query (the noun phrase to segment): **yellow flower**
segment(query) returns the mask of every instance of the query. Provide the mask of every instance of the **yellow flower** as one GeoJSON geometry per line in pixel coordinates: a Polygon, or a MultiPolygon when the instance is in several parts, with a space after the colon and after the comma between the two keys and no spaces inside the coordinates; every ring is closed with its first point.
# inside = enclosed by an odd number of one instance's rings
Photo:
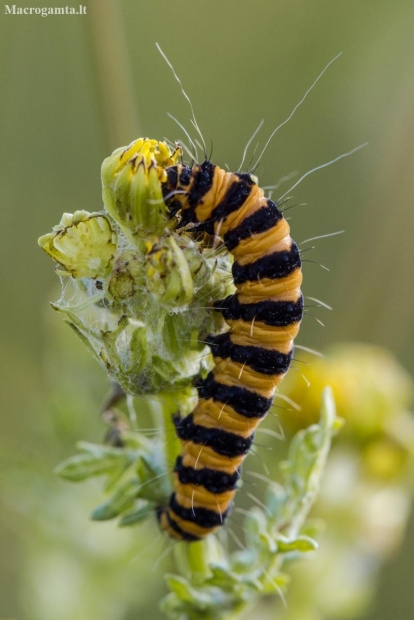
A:
{"type": "Polygon", "coordinates": [[[306,384],[299,372],[289,372],[281,390],[301,407],[301,411],[290,411],[286,414],[280,409],[283,426],[292,428],[305,427],[317,421],[321,391],[326,384],[332,386],[339,416],[347,420],[341,435],[351,434],[363,441],[383,432],[388,428],[390,421],[402,411],[408,408],[413,394],[413,383],[410,376],[399,364],[389,351],[373,346],[355,343],[338,345],[328,351],[322,360],[312,356],[299,356],[308,362],[303,371],[310,385],[306,384]]]}
{"type": "Polygon", "coordinates": [[[60,224],[54,227],[52,232],[40,237],[38,241],[41,248],[58,263],[55,271],[60,275],[76,278],[91,278],[95,279],[107,276],[110,273],[117,245],[117,235],[113,230],[107,217],[99,213],[90,213],[86,211],[77,211],[73,214],[64,213],[60,224]]]}
{"type": "Polygon", "coordinates": [[[115,150],[112,155],[104,160],[101,172],[104,205],[109,214],[118,222],[130,239],[138,233],[144,234],[149,233],[161,234],[165,227],[168,220],[168,213],[163,198],[162,185],[167,179],[166,168],[177,163],[182,151],[178,146],[172,153],[166,144],[155,140],[139,138],[128,146],[115,150]]]}

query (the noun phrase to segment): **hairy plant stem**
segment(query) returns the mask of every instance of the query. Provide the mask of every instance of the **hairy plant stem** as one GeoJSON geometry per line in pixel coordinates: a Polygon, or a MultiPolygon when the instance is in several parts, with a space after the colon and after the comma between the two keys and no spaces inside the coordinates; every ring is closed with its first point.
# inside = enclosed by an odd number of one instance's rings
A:
{"type": "Polygon", "coordinates": [[[181,542],[177,543],[174,548],[174,554],[177,568],[183,576],[187,576],[189,574],[207,577],[210,571],[209,565],[211,561],[209,550],[208,540],[205,539],[200,541],[191,543],[181,542]]]}
{"type": "MultiPolygon", "coordinates": [[[[176,393],[169,392],[150,397],[147,402],[150,407],[155,426],[160,429],[160,437],[164,450],[165,463],[170,475],[171,484],[173,487],[173,472],[176,459],[181,451],[181,443],[177,436],[172,416],[177,413],[177,410],[181,410],[181,404],[188,402],[188,392],[176,393]]],[[[186,576],[190,574],[202,577],[208,577],[210,570],[209,566],[212,560],[212,540],[206,539],[190,544],[186,542],[177,542],[174,548],[174,555],[177,568],[181,575],[186,576]]]]}
{"type": "Polygon", "coordinates": [[[173,416],[180,408],[180,404],[184,402],[188,399],[188,394],[177,392],[171,393],[166,392],[151,396],[146,401],[151,413],[154,423],[154,427],[160,430],[160,438],[163,448],[165,460],[165,465],[170,475],[171,485],[173,482],[173,472],[176,459],[181,451],[181,444],[177,436],[175,427],[173,421],[173,416]]]}

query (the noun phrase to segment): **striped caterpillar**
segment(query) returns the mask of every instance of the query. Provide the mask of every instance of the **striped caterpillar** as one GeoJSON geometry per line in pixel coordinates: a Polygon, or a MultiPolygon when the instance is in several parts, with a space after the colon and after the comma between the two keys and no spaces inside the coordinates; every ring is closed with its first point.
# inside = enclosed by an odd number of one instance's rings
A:
{"type": "MultiPolygon", "coordinates": [[[[301,260],[297,246],[290,237],[288,225],[277,205],[266,197],[251,174],[225,171],[209,161],[189,166],[179,163],[183,150],[179,144],[172,152],[166,143],[140,137],[128,146],[116,150],[102,165],[103,202],[107,213],[119,226],[114,229],[106,214],[81,211],[64,215],[60,224],[39,239],[40,246],[58,263],[59,273],[76,279],[93,281],[86,291],[91,298],[70,309],[72,325],[80,324],[85,340],[89,342],[90,331],[74,313],[106,299],[115,312],[123,312],[116,329],[108,331],[93,331],[92,349],[126,393],[139,395],[156,392],[160,386],[141,370],[147,363],[150,373],[155,367],[151,360],[160,359],[157,344],[147,347],[141,342],[143,327],[136,319],[146,309],[144,292],[153,293],[143,285],[153,279],[152,249],[166,231],[168,216],[180,213],[180,227],[191,225],[191,232],[201,231],[220,239],[234,258],[232,270],[235,293],[213,304],[213,309],[222,313],[229,330],[207,338],[214,359],[215,367],[197,386],[199,399],[194,411],[184,418],[175,415],[176,431],[184,446],[174,469],[175,487],[168,504],[163,498],[156,510],[162,530],[178,540],[200,540],[223,524],[230,511],[240,475],[241,466],[252,444],[255,429],[271,407],[276,388],[287,371],[292,357],[293,341],[299,330],[303,309],[301,260]],[[126,334],[128,355],[118,355],[116,339],[121,330],[126,334]],[[133,329],[132,335],[126,333],[126,326],[133,329]],[[136,301],[144,299],[142,306],[136,301]]],[[[161,285],[161,295],[177,306],[177,295],[183,294],[184,302],[192,299],[193,288],[180,289],[182,276],[176,266],[185,261],[187,281],[192,278],[184,254],[174,252],[174,239],[168,235],[167,264],[154,257],[161,285]],[[170,289],[162,280],[166,278],[165,267],[179,278],[172,281],[170,289]]],[[[256,167],[274,135],[293,115],[334,59],[324,69],[287,118],[272,132],[256,163],[256,167]]],[[[364,144],[306,172],[288,191],[292,190],[307,176],[363,148],[364,144]]],[[[189,98],[181,88],[191,107],[193,124],[206,150],[189,98]]],[[[194,149],[193,161],[198,161],[197,148],[186,130],[179,123],[194,149]]],[[[245,147],[241,168],[249,144],[260,128],[261,123],[245,147]]],[[[180,85],[180,80],[165,55],[161,51],[180,85]]],[[[66,306],[55,306],[67,313],[66,306]]]]}
{"type": "Polygon", "coordinates": [[[229,329],[224,333],[207,338],[216,366],[197,386],[199,399],[194,411],[184,418],[177,414],[174,419],[177,434],[183,445],[182,453],[177,459],[174,472],[175,488],[167,507],[158,507],[157,514],[162,529],[176,539],[191,541],[202,539],[223,524],[230,511],[242,464],[253,442],[254,431],[271,406],[276,388],[289,368],[294,340],[299,330],[303,309],[301,260],[297,246],[289,234],[289,225],[275,203],[266,198],[250,174],[229,173],[207,161],[191,167],[179,164],[166,168],[167,180],[163,185],[164,196],[171,213],[181,212],[181,226],[193,223],[200,230],[220,237],[234,257],[232,271],[236,293],[214,304],[215,310],[221,312],[229,329]]]}

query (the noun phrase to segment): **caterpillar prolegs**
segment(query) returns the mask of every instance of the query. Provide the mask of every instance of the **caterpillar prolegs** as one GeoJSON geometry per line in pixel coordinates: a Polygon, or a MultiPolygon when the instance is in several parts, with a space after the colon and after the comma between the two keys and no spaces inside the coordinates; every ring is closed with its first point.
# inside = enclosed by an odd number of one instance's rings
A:
{"type": "Polygon", "coordinates": [[[276,388],[289,368],[294,340],[299,330],[303,309],[301,260],[297,246],[290,236],[289,225],[277,205],[266,197],[250,174],[230,173],[206,161],[195,166],[176,165],[166,168],[167,180],[163,185],[164,196],[172,214],[181,210],[181,225],[195,223],[198,229],[220,237],[234,257],[232,271],[236,293],[215,304],[216,311],[221,312],[229,328],[225,333],[208,337],[215,364],[213,370],[198,385],[198,402],[193,412],[183,419],[178,414],[174,420],[177,433],[183,444],[182,454],[177,459],[174,472],[175,488],[167,507],[159,507],[157,512],[161,528],[174,538],[190,541],[201,539],[223,524],[230,511],[242,464],[252,444],[256,428],[271,406],[276,388]]]}

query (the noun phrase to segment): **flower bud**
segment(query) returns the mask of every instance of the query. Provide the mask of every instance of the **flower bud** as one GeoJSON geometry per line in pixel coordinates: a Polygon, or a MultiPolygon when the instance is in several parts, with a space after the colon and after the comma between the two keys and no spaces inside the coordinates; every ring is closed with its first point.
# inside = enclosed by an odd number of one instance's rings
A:
{"type": "Polygon", "coordinates": [[[136,252],[132,250],[126,250],[118,256],[113,268],[109,281],[108,287],[108,291],[115,301],[120,301],[125,300],[133,296],[143,286],[143,282],[144,275],[142,267],[142,260],[140,260],[136,252]]]}
{"type": "Polygon", "coordinates": [[[161,234],[168,220],[168,212],[163,199],[162,184],[168,179],[164,168],[176,164],[181,153],[181,148],[177,147],[172,153],[165,143],[154,140],[140,138],[128,146],[117,150],[103,162],[101,173],[103,189],[103,199],[105,207],[110,215],[119,223],[129,238],[133,237],[137,234],[161,234]]]}
{"type": "Polygon", "coordinates": [[[198,289],[204,286],[210,277],[210,271],[206,261],[200,251],[196,244],[185,246],[180,246],[184,256],[188,264],[191,275],[194,283],[194,287],[198,289]]]}
{"type": "Polygon", "coordinates": [[[107,217],[99,213],[90,213],[86,211],[77,211],[73,214],[63,214],[60,224],[54,227],[52,232],[40,237],[38,241],[41,248],[58,263],[56,271],[59,275],[77,278],[91,278],[95,279],[107,276],[111,270],[117,244],[117,235],[113,230],[107,217]]]}
{"type": "Polygon", "coordinates": [[[168,237],[161,242],[153,241],[146,241],[147,254],[145,268],[147,279],[147,288],[149,292],[156,296],[159,302],[167,305],[171,304],[176,307],[188,304],[192,300],[194,291],[193,285],[193,281],[188,263],[183,252],[179,247],[173,237],[168,237]]]}

